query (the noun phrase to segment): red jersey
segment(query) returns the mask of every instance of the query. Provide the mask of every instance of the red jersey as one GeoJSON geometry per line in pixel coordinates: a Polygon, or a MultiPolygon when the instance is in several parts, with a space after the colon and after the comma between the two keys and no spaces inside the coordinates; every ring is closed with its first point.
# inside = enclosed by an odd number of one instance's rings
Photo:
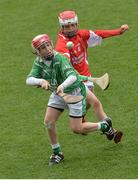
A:
{"type": "Polygon", "coordinates": [[[103,38],[106,38],[112,36],[119,35],[120,33],[120,29],[115,29],[117,30],[98,30],[94,31],[90,30],[78,30],[77,34],[74,36],[70,38],[69,38],[65,36],[60,32],[58,33],[58,37],[56,45],[56,50],[69,58],[72,65],[78,72],[79,74],[87,76],[91,76],[91,74],[88,63],[87,48],[89,47],[93,47],[101,44],[103,38]],[[70,51],[66,46],[67,42],[69,42],[69,41],[73,42],[74,45],[72,49],[70,51]]]}

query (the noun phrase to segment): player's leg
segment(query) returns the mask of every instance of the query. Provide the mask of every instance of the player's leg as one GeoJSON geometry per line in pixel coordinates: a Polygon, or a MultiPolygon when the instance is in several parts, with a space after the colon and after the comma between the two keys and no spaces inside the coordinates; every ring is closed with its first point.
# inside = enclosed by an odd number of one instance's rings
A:
{"type": "Polygon", "coordinates": [[[52,147],[53,154],[51,156],[49,161],[49,165],[56,164],[60,163],[64,158],[62,151],[61,153],[61,148],[58,139],[56,129],[56,122],[61,114],[65,107],[65,103],[61,97],[56,95],[57,94],[52,93],[49,99],[48,106],[45,116],[44,121],[44,123],[48,133],[50,142],[52,147]]]}
{"type": "Polygon", "coordinates": [[[96,115],[100,121],[106,118],[107,118],[107,116],[103,109],[103,107],[101,103],[94,93],[88,89],[87,89],[86,93],[87,97],[87,102],[90,104],[94,111],[96,115]]]}
{"type": "Polygon", "coordinates": [[[56,121],[57,121],[59,117],[62,112],[61,113],[60,109],[56,109],[51,107],[48,107],[46,113],[44,121],[45,126],[47,129],[47,133],[48,131],[49,138],[52,148],[53,154],[50,156],[49,165],[57,164],[61,162],[64,158],[62,151],[61,153],[61,149],[58,139],[56,129],[56,121]]]}
{"type": "Polygon", "coordinates": [[[58,119],[61,113],[61,111],[57,109],[50,107],[48,107],[46,111],[45,117],[44,120],[44,124],[47,129],[49,137],[51,144],[56,144],[58,141],[56,130],[56,122],[58,119]]]}
{"type": "MultiPolygon", "coordinates": [[[[112,124],[112,122],[110,118],[108,117],[107,116],[105,112],[104,111],[103,107],[101,103],[93,92],[89,90],[87,90],[87,100],[88,102],[93,108],[96,115],[100,121],[106,121],[110,124],[112,124]]],[[[121,140],[123,133],[120,131],[115,130],[117,129],[111,128],[109,132],[105,134],[108,140],[110,140],[114,139],[115,144],[116,143],[119,143],[121,140]]]]}
{"type": "Polygon", "coordinates": [[[108,122],[104,121],[102,122],[94,123],[90,122],[82,123],[82,118],[80,117],[70,117],[70,127],[73,132],[79,134],[84,133],[88,133],[93,132],[99,130],[104,133],[108,132],[109,131],[111,127],[109,123],[108,125],[108,122]]]}
{"type": "Polygon", "coordinates": [[[68,105],[69,110],[70,122],[70,128],[71,128],[73,132],[81,134],[82,133],[86,133],[98,130],[101,130],[103,133],[109,131],[110,127],[111,128],[109,124],[107,123],[109,122],[104,121],[97,123],[88,122],[82,123],[82,118],[85,112],[86,108],[86,99],[84,98],[83,100],[75,104],[72,104],[68,105]]]}
{"type": "MultiPolygon", "coordinates": [[[[103,119],[107,118],[107,116],[103,109],[101,102],[100,102],[96,96],[92,91],[93,89],[91,85],[91,90],[86,87],[86,91],[87,103],[87,109],[86,107],[87,111],[90,107],[92,107],[96,115],[100,121],[105,120],[103,119]]],[[[86,119],[84,116],[83,121],[83,123],[88,121],[86,119]]]]}

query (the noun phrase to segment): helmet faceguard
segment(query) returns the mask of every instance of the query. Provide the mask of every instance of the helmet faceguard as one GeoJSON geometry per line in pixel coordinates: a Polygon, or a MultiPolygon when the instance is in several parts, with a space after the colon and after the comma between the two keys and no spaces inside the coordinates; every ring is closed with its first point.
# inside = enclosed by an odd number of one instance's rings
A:
{"type": "Polygon", "coordinates": [[[44,57],[42,57],[41,53],[40,55],[40,49],[39,51],[40,47],[41,47],[45,45],[46,43],[50,43],[53,49],[53,44],[51,39],[50,38],[47,34],[43,34],[39,35],[33,38],[31,45],[32,45],[33,52],[39,56],[41,56],[42,58],[43,59],[48,60],[53,57],[54,53],[54,50],[53,53],[49,53],[44,57]]]}
{"type": "Polygon", "coordinates": [[[78,19],[77,14],[73,11],[65,11],[61,13],[60,13],[58,17],[60,26],[62,27],[62,32],[65,36],[70,37],[74,37],[72,36],[76,35],[77,29],[73,31],[66,33],[65,33],[63,29],[65,28],[63,27],[71,24],[78,24],[78,19]]]}

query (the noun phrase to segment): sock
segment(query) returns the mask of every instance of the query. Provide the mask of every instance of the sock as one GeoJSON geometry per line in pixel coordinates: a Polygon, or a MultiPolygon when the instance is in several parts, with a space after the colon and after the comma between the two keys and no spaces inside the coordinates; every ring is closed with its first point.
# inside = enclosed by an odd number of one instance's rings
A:
{"type": "Polygon", "coordinates": [[[108,130],[108,125],[105,123],[102,122],[97,124],[100,124],[98,125],[98,129],[99,129],[103,132],[109,131],[108,130]]]}
{"type": "Polygon", "coordinates": [[[61,149],[59,143],[51,145],[52,147],[53,153],[56,155],[60,153],[61,151],[61,149]]]}

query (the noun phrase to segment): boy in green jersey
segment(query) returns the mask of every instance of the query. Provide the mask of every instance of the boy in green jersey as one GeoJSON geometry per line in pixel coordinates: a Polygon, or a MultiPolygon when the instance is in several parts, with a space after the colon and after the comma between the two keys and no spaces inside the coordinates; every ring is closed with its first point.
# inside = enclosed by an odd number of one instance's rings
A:
{"type": "Polygon", "coordinates": [[[98,130],[102,131],[104,134],[108,133],[112,129],[112,125],[110,119],[107,119],[104,121],[96,123],[88,122],[82,123],[82,119],[85,114],[86,106],[86,90],[81,78],[71,65],[67,58],[63,56],[54,50],[52,41],[47,34],[42,34],[35,37],[32,41],[32,47],[37,57],[34,62],[31,70],[26,80],[26,85],[39,86],[47,91],[51,87],[57,90],[52,93],[49,99],[48,105],[45,116],[44,121],[45,126],[47,129],[50,141],[52,147],[53,153],[50,157],[49,161],[49,165],[57,164],[63,161],[64,156],[61,150],[56,131],[56,122],[64,109],[66,108],[69,110],[70,126],[73,132],[78,134],[83,133],[87,133],[92,132],[98,130]],[[81,95],[84,97],[81,101],[74,104],[69,104],[65,103],[64,99],[60,96],[58,94],[63,92],[68,94],[75,95],[81,95]]]}

